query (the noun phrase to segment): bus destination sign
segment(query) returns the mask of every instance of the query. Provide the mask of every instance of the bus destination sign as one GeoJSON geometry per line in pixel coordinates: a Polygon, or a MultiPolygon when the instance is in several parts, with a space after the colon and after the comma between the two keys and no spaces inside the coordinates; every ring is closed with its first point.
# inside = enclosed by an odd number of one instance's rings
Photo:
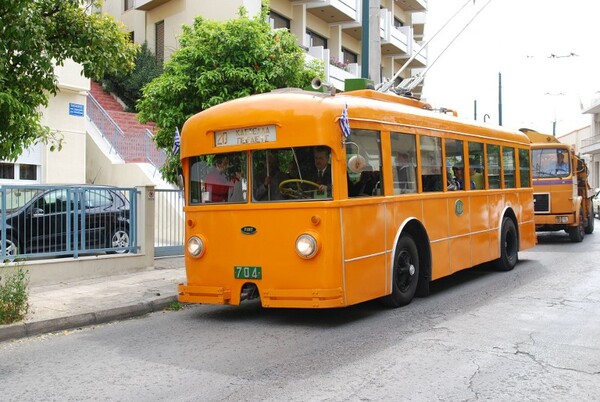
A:
{"type": "Polygon", "coordinates": [[[215,133],[215,146],[219,147],[259,143],[272,142],[276,142],[276,130],[275,125],[271,125],[267,126],[253,127],[248,128],[217,131],[215,133]]]}

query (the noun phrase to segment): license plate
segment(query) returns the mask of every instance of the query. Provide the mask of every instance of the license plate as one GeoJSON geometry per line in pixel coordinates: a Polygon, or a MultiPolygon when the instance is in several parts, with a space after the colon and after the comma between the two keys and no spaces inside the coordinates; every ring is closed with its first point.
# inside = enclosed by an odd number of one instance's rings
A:
{"type": "Polygon", "coordinates": [[[262,272],[261,267],[257,266],[234,266],[234,279],[262,279],[262,272]]]}

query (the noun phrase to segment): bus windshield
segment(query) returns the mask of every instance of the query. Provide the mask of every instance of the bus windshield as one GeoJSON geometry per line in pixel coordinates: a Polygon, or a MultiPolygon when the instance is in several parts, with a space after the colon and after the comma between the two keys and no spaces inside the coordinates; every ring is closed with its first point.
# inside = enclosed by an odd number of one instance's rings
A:
{"type": "Polygon", "coordinates": [[[190,159],[190,205],[222,203],[272,202],[300,200],[332,199],[332,174],[330,160],[331,149],[325,146],[312,146],[237,152],[197,156],[190,159]]]}
{"type": "Polygon", "coordinates": [[[545,148],[541,149],[532,149],[533,165],[533,178],[543,178],[564,177],[570,174],[569,158],[567,150],[562,148],[545,148]]]}

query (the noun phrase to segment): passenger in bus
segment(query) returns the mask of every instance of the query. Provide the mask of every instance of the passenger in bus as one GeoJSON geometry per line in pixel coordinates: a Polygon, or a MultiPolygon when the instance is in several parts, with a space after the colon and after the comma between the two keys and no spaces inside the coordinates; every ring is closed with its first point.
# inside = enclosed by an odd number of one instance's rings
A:
{"type": "Polygon", "coordinates": [[[280,170],[280,163],[278,155],[273,152],[269,152],[267,157],[268,163],[266,170],[257,176],[258,182],[257,180],[258,186],[255,188],[254,193],[255,199],[263,201],[278,200],[284,199],[283,194],[280,192],[279,187],[280,183],[290,178],[290,176],[280,170]]]}
{"type": "Polygon", "coordinates": [[[216,155],[213,161],[214,166],[208,172],[205,180],[206,184],[206,191],[209,192],[210,199],[206,201],[215,202],[227,202],[229,194],[235,183],[227,177],[227,170],[229,167],[229,158],[225,155],[216,155]]]}
{"type": "Polygon", "coordinates": [[[373,170],[371,166],[367,165],[360,175],[359,180],[355,183],[349,185],[349,196],[370,196],[374,195],[373,193],[380,181],[380,176],[379,172],[373,170]]]}
{"type": "Polygon", "coordinates": [[[470,166],[471,178],[473,182],[475,185],[475,189],[484,189],[485,185],[485,180],[482,171],[481,166],[477,164],[475,160],[470,160],[469,164],[470,166]]]}
{"type": "MultiPolygon", "coordinates": [[[[452,169],[454,174],[454,178],[450,181],[452,182],[448,185],[448,190],[465,190],[464,183],[464,166],[461,164],[456,164],[452,169]]],[[[471,178],[470,183],[470,189],[475,189],[475,183],[471,178]]]]}

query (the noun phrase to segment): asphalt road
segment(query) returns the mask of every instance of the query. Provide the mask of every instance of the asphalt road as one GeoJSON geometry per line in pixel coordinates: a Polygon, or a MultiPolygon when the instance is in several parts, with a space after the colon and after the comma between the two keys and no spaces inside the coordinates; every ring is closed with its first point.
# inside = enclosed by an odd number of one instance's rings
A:
{"type": "Polygon", "coordinates": [[[387,309],[374,302],[337,310],[268,310],[253,301],[238,308],[218,306],[192,306],[179,311],[158,312],[142,318],[0,344],[0,399],[15,401],[49,400],[196,401],[433,401],[517,401],[600,401],[600,230],[577,244],[570,243],[566,235],[542,235],[536,249],[520,253],[520,262],[512,272],[497,272],[484,266],[435,282],[430,296],[399,309],[387,309]]]}

